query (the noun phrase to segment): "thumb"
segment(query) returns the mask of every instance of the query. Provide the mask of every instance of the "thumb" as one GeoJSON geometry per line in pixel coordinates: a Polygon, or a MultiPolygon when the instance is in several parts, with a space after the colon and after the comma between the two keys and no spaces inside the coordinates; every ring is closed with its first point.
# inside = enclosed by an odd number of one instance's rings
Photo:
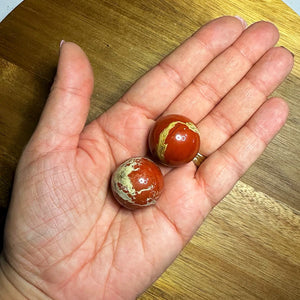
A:
{"type": "Polygon", "coordinates": [[[79,136],[85,124],[89,108],[90,98],[93,88],[93,74],[92,69],[87,57],[81,48],[76,44],[69,42],[64,42],[61,46],[60,54],[56,76],[49,96],[37,127],[28,146],[33,150],[40,154],[44,154],[53,151],[72,149],[77,147],[79,136]]]}

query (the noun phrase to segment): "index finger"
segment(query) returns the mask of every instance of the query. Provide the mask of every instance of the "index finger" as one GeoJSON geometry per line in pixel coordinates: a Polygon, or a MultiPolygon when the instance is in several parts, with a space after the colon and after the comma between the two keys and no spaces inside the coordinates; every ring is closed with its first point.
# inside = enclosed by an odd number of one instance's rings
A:
{"type": "Polygon", "coordinates": [[[156,66],[135,83],[122,98],[120,101],[140,108],[148,118],[156,119],[180,93],[196,76],[211,61],[219,54],[232,44],[240,35],[245,28],[245,23],[235,17],[226,16],[213,20],[205,25],[156,66]]]}

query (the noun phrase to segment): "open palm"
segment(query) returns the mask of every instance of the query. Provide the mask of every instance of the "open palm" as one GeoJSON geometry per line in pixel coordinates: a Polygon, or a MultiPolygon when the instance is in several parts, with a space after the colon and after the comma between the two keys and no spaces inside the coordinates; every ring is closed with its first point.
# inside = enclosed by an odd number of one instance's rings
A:
{"type": "Polygon", "coordinates": [[[173,261],[213,207],[227,194],[240,177],[262,152],[268,143],[285,122],[288,109],[284,101],[278,98],[266,99],[292,69],[293,60],[288,50],[274,47],[278,39],[278,31],[271,23],[258,22],[246,29],[240,21],[233,17],[222,17],[207,24],[138,81],[131,88],[115,105],[96,120],[84,127],[89,107],[89,100],[93,86],[93,74],[87,58],[81,49],[73,43],[62,44],[56,79],[38,126],[24,152],[19,164],[6,226],[4,247],[5,273],[9,275],[12,270],[44,294],[56,299],[132,299],[144,291],[173,261]],[[131,211],[122,208],[113,198],[109,187],[111,174],[118,165],[129,157],[147,155],[147,135],[157,116],[170,113],[181,113],[193,120],[199,127],[201,138],[201,153],[208,157],[198,170],[193,163],[175,169],[163,168],[165,184],[163,194],[155,206],[131,211]]]}

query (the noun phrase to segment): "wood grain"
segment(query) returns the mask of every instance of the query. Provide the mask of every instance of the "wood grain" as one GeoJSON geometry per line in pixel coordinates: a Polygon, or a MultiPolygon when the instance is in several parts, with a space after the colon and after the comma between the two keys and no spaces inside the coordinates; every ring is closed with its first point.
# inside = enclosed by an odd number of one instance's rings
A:
{"type": "Polygon", "coordinates": [[[290,114],[286,125],[261,157],[251,168],[224,201],[217,207],[174,263],[153,286],[139,298],[146,299],[300,299],[300,271],[299,219],[300,201],[300,163],[299,154],[300,136],[299,132],[300,109],[299,105],[300,87],[300,17],[279,0],[265,1],[206,1],[202,0],[180,1],[170,1],[152,0],[148,1],[62,0],[26,0],[0,24],[0,213],[1,229],[9,201],[15,167],[23,149],[35,127],[44,104],[55,73],[61,38],[78,43],[86,52],[94,69],[95,85],[88,122],[92,120],[115,103],[126,90],[143,74],[209,20],[222,15],[241,15],[249,24],[262,19],[276,23],[281,35],[278,45],[285,46],[295,54],[295,65],[293,71],[273,94],[287,99],[290,107],[290,114]]]}
{"type": "Polygon", "coordinates": [[[232,191],[210,215],[177,259],[162,276],[140,299],[157,299],[158,294],[164,299],[298,299],[300,294],[299,278],[300,266],[300,219],[298,213],[289,207],[243,183],[239,182],[232,191]]]}

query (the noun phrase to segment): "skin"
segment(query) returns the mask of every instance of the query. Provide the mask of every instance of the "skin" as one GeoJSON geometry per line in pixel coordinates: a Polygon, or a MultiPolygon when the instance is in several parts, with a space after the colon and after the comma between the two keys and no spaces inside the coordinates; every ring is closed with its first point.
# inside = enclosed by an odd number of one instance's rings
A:
{"type": "Polygon", "coordinates": [[[57,75],[39,123],[23,154],[18,166],[5,231],[5,237],[0,276],[0,288],[30,299],[35,292],[40,299],[49,297],[57,299],[133,299],[147,288],[172,262],[190,239],[212,209],[230,190],[240,177],[260,155],[270,141],[284,124],[288,113],[288,105],[281,99],[267,97],[280,84],[292,69],[293,57],[289,51],[281,47],[273,48],[280,36],[275,26],[266,22],[259,22],[246,29],[239,20],[233,17],[222,17],[205,25],[182,45],[134,84],[118,103],[94,121],[85,127],[93,85],[92,69],[84,52],[74,43],[64,43],[61,48],[57,75]],[[163,193],[156,205],[141,210],[129,211],[119,206],[113,198],[109,186],[111,175],[118,165],[129,157],[145,155],[148,131],[160,114],[178,113],[186,116],[196,123],[201,134],[201,152],[208,157],[198,169],[191,163],[176,169],[163,169],[165,185],[163,193]]]}

